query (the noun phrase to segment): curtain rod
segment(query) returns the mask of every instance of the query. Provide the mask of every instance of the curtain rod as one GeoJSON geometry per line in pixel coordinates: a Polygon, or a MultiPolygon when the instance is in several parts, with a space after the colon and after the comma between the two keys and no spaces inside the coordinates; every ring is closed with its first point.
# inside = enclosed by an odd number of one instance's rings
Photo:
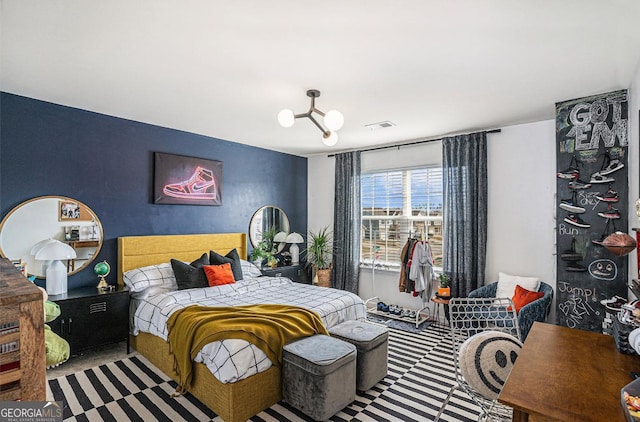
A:
{"type": "MultiPolygon", "coordinates": [[[[393,148],[397,148],[432,142],[436,141],[440,141],[446,137],[439,137],[441,138],[429,139],[421,140],[412,142],[390,145],[389,145],[358,150],[356,151],[362,152],[366,152],[379,150],[393,148]]],[[[494,133],[500,133],[502,129],[496,129],[484,131],[489,134],[494,133]]],[[[329,154],[328,157],[335,157],[336,153],[332,154],[329,154]]],[[[451,135],[454,136],[459,136],[463,134],[459,134],[457,135],[451,135]]],[[[475,131],[470,133],[476,133],[475,131]]],[[[483,132],[482,130],[478,132],[483,132]]]]}

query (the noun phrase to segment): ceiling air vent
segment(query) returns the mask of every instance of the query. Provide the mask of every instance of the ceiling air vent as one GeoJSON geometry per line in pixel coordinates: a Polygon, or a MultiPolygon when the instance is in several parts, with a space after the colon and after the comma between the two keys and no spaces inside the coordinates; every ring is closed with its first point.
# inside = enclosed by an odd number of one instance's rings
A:
{"type": "Polygon", "coordinates": [[[365,125],[365,127],[372,131],[391,127],[396,126],[396,124],[390,121],[381,121],[383,122],[374,123],[365,125]]]}

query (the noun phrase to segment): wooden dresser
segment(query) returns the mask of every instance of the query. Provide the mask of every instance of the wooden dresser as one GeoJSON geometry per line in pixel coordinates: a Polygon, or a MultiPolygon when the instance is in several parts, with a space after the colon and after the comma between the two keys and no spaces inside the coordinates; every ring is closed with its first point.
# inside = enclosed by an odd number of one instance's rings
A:
{"type": "Polygon", "coordinates": [[[43,296],[41,290],[23,276],[20,272],[8,259],[0,258],[0,401],[11,400],[36,401],[46,401],[46,385],[43,296]]]}

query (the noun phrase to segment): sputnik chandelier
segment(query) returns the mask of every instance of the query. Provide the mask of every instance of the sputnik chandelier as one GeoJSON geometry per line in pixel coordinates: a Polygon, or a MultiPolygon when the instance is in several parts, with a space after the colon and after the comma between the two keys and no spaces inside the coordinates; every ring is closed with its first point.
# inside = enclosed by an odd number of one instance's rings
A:
{"type": "Polygon", "coordinates": [[[331,110],[326,113],[319,110],[315,107],[315,99],[320,96],[320,90],[311,89],[306,92],[307,96],[311,98],[311,102],[309,110],[306,113],[296,114],[290,109],[284,109],[278,113],[278,120],[281,126],[286,127],[291,127],[295,123],[295,119],[305,117],[309,118],[322,132],[322,142],[327,146],[334,146],[338,140],[338,136],[336,132],[344,125],[344,119],[343,114],[336,110],[331,110]],[[327,129],[323,128],[313,115],[314,112],[323,117],[323,122],[327,129]]]}

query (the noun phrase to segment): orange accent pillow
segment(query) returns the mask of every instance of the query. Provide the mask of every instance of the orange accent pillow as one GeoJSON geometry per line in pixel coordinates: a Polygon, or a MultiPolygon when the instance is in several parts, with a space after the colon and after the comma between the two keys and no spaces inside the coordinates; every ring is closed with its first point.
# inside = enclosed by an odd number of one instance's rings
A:
{"type": "Polygon", "coordinates": [[[516,313],[519,313],[520,309],[526,305],[544,296],[544,292],[536,292],[528,290],[524,288],[517,284],[515,288],[515,293],[512,300],[516,309],[516,313]]]}
{"type": "Polygon", "coordinates": [[[235,280],[230,263],[226,263],[219,265],[206,265],[203,267],[209,286],[217,286],[227,284],[231,284],[235,283],[235,280]]]}

